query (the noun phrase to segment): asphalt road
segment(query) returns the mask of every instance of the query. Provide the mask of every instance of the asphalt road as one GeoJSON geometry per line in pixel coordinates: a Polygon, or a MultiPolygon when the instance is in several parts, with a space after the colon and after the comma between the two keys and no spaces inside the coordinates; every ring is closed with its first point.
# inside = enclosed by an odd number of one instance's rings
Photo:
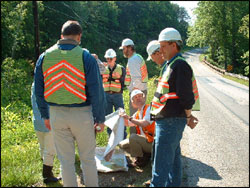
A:
{"type": "Polygon", "coordinates": [[[236,186],[249,187],[249,87],[245,86],[224,78],[214,70],[199,61],[199,56],[202,52],[202,50],[197,49],[184,54],[184,56],[193,68],[196,78],[200,97],[201,111],[192,113],[200,120],[198,124],[193,130],[188,127],[185,128],[181,144],[183,159],[184,177],[183,186],[192,187],[229,187],[236,186]]]}

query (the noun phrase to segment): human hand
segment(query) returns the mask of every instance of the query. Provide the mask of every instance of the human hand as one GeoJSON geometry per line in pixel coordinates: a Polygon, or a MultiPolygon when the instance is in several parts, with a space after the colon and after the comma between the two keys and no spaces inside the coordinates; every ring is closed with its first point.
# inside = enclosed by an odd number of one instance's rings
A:
{"type": "Polygon", "coordinates": [[[122,76],[117,72],[116,72],[112,74],[113,77],[120,78],[122,76]]]}
{"type": "Polygon", "coordinates": [[[96,54],[90,54],[93,56],[94,56],[94,57],[97,61],[98,57],[96,54]]]}
{"type": "Polygon", "coordinates": [[[190,114],[190,118],[187,118],[187,124],[191,129],[196,128],[194,127],[198,124],[198,120],[195,116],[191,115],[190,114]]]}
{"type": "Polygon", "coordinates": [[[50,130],[51,130],[50,119],[44,119],[44,123],[47,129],[48,128],[50,130]]]}
{"type": "Polygon", "coordinates": [[[103,123],[95,123],[94,128],[95,128],[95,132],[99,132],[99,133],[103,131],[105,126],[105,124],[103,123]]]}

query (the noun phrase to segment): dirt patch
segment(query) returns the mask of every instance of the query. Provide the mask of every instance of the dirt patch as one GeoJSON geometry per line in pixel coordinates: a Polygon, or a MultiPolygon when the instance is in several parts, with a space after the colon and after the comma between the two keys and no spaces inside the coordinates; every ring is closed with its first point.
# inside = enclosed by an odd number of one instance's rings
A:
{"type": "MultiPolygon", "coordinates": [[[[151,164],[149,163],[143,168],[129,168],[129,170],[128,171],[112,172],[106,173],[98,172],[99,186],[102,187],[143,187],[143,183],[150,179],[151,179],[151,164]]],[[[78,185],[80,186],[84,186],[83,177],[82,179],[82,174],[81,172],[77,174],[81,176],[78,178],[78,185]]]]}

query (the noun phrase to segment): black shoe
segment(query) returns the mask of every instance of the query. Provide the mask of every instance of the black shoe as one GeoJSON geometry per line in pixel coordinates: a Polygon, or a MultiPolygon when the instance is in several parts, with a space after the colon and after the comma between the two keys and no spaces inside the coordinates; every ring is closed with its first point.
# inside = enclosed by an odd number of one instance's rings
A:
{"type": "Polygon", "coordinates": [[[139,167],[144,167],[148,164],[149,160],[149,158],[145,157],[137,157],[137,161],[136,159],[135,164],[139,167]]]}
{"type": "Polygon", "coordinates": [[[49,183],[53,183],[58,181],[62,178],[56,178],[53,174],[52,170],[53,166],[48,166],[43,164],[43,174],[42,172],[43,176],[43,181],[45,184],[49,183]]]}
{"type": "Polygon", "coordinates": [[[47,177],[49,178],[44,178],[43,181],[45,184],[58,182],[60,180],[58,178],[54,177],[47,177]]]}

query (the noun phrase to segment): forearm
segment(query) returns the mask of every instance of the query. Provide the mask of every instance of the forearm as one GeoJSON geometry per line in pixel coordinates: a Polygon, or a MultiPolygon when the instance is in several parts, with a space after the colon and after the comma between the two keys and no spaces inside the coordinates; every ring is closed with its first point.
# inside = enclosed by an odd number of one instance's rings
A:
{"type": "Polygon", "coordinates": [[[141,127],[145,127],[151,124],[146,120],[138,120],[133,118],[129,121],[132,123],[141,127]]]}
{"type": "Polygon", "coordinates": [[[35,94],[37,105],[40,112],[42,118],[47,119],[49,119],[49,114],[48,105],[45,100],[44,97],[44,79],[42,69],[42,65],[44,54],[42,54],[39,58],[36,64],[34,80],[35,94]]]}

